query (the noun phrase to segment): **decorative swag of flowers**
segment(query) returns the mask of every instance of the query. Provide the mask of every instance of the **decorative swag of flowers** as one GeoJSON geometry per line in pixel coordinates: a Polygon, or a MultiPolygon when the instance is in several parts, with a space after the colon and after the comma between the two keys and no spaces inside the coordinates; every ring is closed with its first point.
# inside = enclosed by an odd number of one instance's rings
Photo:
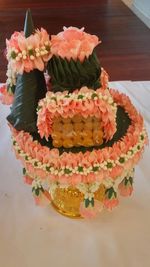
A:
{"type": "Polygon", "coordinates": [[[10,67],[14,72],[22,74],[25,70],[25,72],[29,72],[33,70],[33,69],[37,69],[41,71],[43,71],[45,66],[44,63],[48,61],[51,57],[52,56],[50,48],[51,45],[48,33],[45,29],[41,28],[41,30],[36,29],[35,33],[26,38],[23,32],[16,32],[11,36],[10,40],[6,40],[6,56],[8,60],[8,62],[12,62],[10,67]]]}
{"type": "Polygon", "coordinates": [[[41,28],[41,30],[37,29],[35,33],[26,38],[24,35],[24,32],[14,32],[9,40],[6,40],[6,57],[8,61],[7,70],[7,74],[6,72],[7,78],[6,83],[1,86],[0,90],[1,96],[0,94],[0,99],[3,104],[9,105],[13,103],[14,95],[12,89],[16,84],[16,80],[17,74],[21,74],[24,72],[29,72],[33,70],[33,69],[37,69],[44,72],[45,65],[52,56],[50,46],[51,48],[51,44],[49,36],[45,29],[41,28]]]}

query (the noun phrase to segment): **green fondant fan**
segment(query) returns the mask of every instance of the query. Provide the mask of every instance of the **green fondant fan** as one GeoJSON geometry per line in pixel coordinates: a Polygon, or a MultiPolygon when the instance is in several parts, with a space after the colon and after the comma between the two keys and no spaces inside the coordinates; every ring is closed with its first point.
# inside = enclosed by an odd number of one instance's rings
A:
{"type": "MultiPolygon", "coordinates": [[[[36,107],[37,109],[38,101],[42,98],[44,98],[47,90],[43,72],[40,71],[36,69],[28,73],[24,72],[23,74],[18,74],[17,79],[16,87],[14,97],[14,101],[12,106],[10,115],[7,118],[7,119],[11,125],[12,124],[15,129],[19,130],[23,130],[29,132],[36,132],[37,128],[36,124],[37,120],[36,107]]],[[[25,37],[29,37],[33,32],[34,34],[34,28],[31,13],[29,9],[26,14],[24,30],[25,37]]]]}
{"type": "Polygon", "coordinates": [[[96,89],[100,87],[100,82],[99,77],[100,79],[101,69],[100,64],[94,51],[89,57],[90,58],[85,58],[83,62],[80,62],[79,59],[75,61],[76,60],[71,59],[70,61],[66,59],[64,59],[58,56],[53,56],[48,63],[47,67],[50,78],[51,76],[52,89],[54,92],[67,90],[71,92],[75,89],[79,89],[84,86],[86,86],[90,88],[96,89]]]}

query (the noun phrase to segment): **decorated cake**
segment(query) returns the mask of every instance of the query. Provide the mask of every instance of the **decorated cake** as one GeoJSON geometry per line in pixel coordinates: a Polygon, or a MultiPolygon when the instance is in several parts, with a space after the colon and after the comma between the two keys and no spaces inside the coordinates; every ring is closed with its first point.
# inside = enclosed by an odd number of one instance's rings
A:
{"type": "Polygon", "coordinates": [[[64,27],[62,32],[50,36],[45,29],[35,29],[33,23],[30,10],[26,14],[24,32],[15,32],[6,43],[6,56],[8,61],[7,80],[0,88],[2,103],[11,105],[10,112],[7,118],[12,136],[12,143],[16,158],[22,161],[24,182],[31,186],[36,205],[52,205],[57,211],[64,215],[75,218],[93,218],[104,209],[111,210],[118,205],[121,197],[130,196],[133,190],[134,169],[139,160],[148,141],[147,133],[144,127],[143,118],[132,104],[128,96],[109,88],[108,75],[102,67],[96,54],[96,48],[101,42],[98,37],[85,32],[83,28],[79,29],[75,27],[64,27]]]}

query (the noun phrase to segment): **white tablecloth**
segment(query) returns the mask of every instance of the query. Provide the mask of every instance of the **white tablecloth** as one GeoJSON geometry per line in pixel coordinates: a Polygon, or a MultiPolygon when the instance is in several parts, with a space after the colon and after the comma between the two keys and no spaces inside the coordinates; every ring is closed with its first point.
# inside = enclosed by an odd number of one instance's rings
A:
{"type": "MultiPolygon", "coordinates": [[[[9,112],[9,108],[1,105],[0,108],[0,267],[66,267],[105,267],[109,266],[122,267],[150,267],[150,148],[146,149],[143,157],[136,169],[135,178],[135,190],[132,198],[121,198],[120,206],[112,212],[103,211],[98,218],[91,221],[81,220],[75,220],[64,217],[55,212],[52,208],[42,208],[35,206],[31,193],[31,188],[23,184],[22,176],[22,169],[19,161],[16,160],[11,148],[10,133],[5,118],[9,112]]],[[[111,83],[112,86],[129,95],[134,103],[144,116],[148,132],[150,133],[150,82],[138,82],[124,81],[111,83]]]]}

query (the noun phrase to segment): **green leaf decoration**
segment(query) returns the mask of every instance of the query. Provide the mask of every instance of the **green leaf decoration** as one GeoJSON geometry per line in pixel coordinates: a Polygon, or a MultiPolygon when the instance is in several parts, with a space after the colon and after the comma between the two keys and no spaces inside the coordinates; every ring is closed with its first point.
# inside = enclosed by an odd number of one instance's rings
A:
{"type": "Polygon", "coordinates": [[[50,167],[46,166],[46,171],[49,172],[50,172],[50,167]]]}
{"type": "Polygon", "coordinates": [[[91,97],[93,99],[98,96],[96,93],[93,93],[91,97]]]}
{"type": "Polygon", "coordinates": [[[113,188],[113,187],[109,188],[108,188],[105,193],[107,195],[108,199],[111,199],[113,195],[114,193],[115,195],[115,192],[113,188]]]}
{"type": "Polygon", "coordinates": [[[70,174],[72,171],[69,169],[65,168],[64,171],[65,174],[70,174]]]}
{"type": "Polygon", "coordinates": [[[12,94],[16,93],[15,92],[15,90],[16,86],[14,85],[10,86],[9,84],[7,87],[7,91],[12,94]]]}
{"type": "Polygon", "coordinates": [[[132,185],[133,183],[133,177],[130,176],[129,179],[130,184],[132,185]]]}
{"type": "Polygon", "coordinates": [[[53,57],[53,68],[54,76],[57,82],[57,79],[59,83],[61,80],[61,76],[59,74],[57,66],[57,61],[55,60],[54,59],[53,57]]]}
{"type": "Polygon", "coordinates": [[[42,187],[39,189],[43,192],[44,192],[44,188],[42,187]]]}
{"type": "Polygon", "coordinates": [[[62,61],[60,57],[55,57],[56,65],[58,66],[59,64],[58,72],[59,70],[59,78],[63,84],[63,79],[65,75],[64,69],[62,63],[62,61]]]}
{"type": "Polygon", "coordinates": [[[86,209],[88,207],[90,203],[89,199],[85,199],[85,201],[84,199],[85,204],[86,209]]]}
{"type": "Polygon", "coordinates": [[[27,169],[23,168],[23,175],[26,175],[26,170],[27,169]]]}
{"type": "Polygon", "coordinates": [[[88,60],[87,58],[84,60],[82,66],[83,64],[83,68],[86,70],[87,76],[89,72],[91,75],[90,75],[92,80],[96,80],[97,78],[97,69],[96,69],[94,64],[91,64],[90,60],[91,56],[90,57],[88,60]]]}
{"type": "Polygon", "coordinates": [[[76,63],[72,58],[70,61],[70,68],[74,82],[75,82],[76,85],[77,83],[77,87],[78,89],[80,85],[80,81],[79,78],[80,74],[77,68],[76,67],[76,63]]]}
{"type": "Polygon", "coordinates": [[[76,64],[76,66],[80,74],[80,78],[81,84],[85,84],[83,85],[87,84],[85,83],[89,84],[90,78],[88,75],[88,73],[83,65],[84,64],[80,62],[79,59],[77,59],[76,64]]]}
{"type": "Polygon", "coordinates": [[[44,190],[42,186],[37,188],[33,187],[32,189],[32,193],[33,191],[35,195],[38,196],[40,195],[40,192],[44,192],[44,190]]]}
{"type": "Polygon", "coordinates": [[[127,186],[128,182],[128,179],[126,177],[123,181],[125,186],[127,186]]]}
{"type": "Polygon", "coordinates": [[[17,145],[15,144],[17,143],[14,139],[13,144],[13,145],[17,145]]]}
{"type": "Polygon", "coordinates": [[[78,95],[78,99],[83,99],[85,97],[82,95],[78,95]]]}
{"type": "Polygon", "coordinates": [[[120,157],[119,160],[119,162],[123,164],[125,162],[125,158],[124,157],[120,157]]]}
{"type": "Polygon", "coordinates": [[[100,64],[96,56],[95,52],[94,52],[88,57],[90,58],[85,58],[83,62],[80,62],[79,58],[76,61],[72,59],[70,61],[57,56],[53,56],[49,61],[47,65],[47,69],[49,74],[51,77],[52,88],[53,92],[62,91],[67,90],[71,92],[75,89],[79,89],[84,86],[95,89],[99,88],[100,86],[99,78],[101,73],[101,69],[100,64]]]}
{"type": "Polygon", "coordinates": [[[39,196],[40,191],[38,187],[37,189],[34,190],[36,196],[39,196]]]}
{"type": "Polygon", "coordinates": [[[15,59],[17,55],[15,51],[12,51],[11,54],[11,58],[14,59],[15,59]]]}
{"type": "Polygon", "coordinates": [[[98,166],[94,166],[92,169],[94,173],[95,172],[99,170],[99,167],[98,166]]]}
{"type": "MultiPolygon", "coordinates": [[[[72,88],[73,84],[73,80],[72,75],[69,64],[68,63],[67,59],[61,61],[65,72],[65,76],[62,78],[66,78],[66,81],[68,85],[69,83],[72,88]]],[[[65,83],[65,80],[64,81],[65,83]]]]}
{"type": "Polygon", "coordinates": [[[94,206],[94,198],[92,198],[90,202],[92,206],[93,208],[94,206]]]}
{"type": "Polygon", "coordinates": [[[112,163],[110,162],[107,163],[107,168],[109,169],[113,167],[112,163]]]}
{"type": "Polygon", "coordinates": [[[82,166],[78,166],[78,170],[79,172],[83,172],[83,167],[82,166]]]}

